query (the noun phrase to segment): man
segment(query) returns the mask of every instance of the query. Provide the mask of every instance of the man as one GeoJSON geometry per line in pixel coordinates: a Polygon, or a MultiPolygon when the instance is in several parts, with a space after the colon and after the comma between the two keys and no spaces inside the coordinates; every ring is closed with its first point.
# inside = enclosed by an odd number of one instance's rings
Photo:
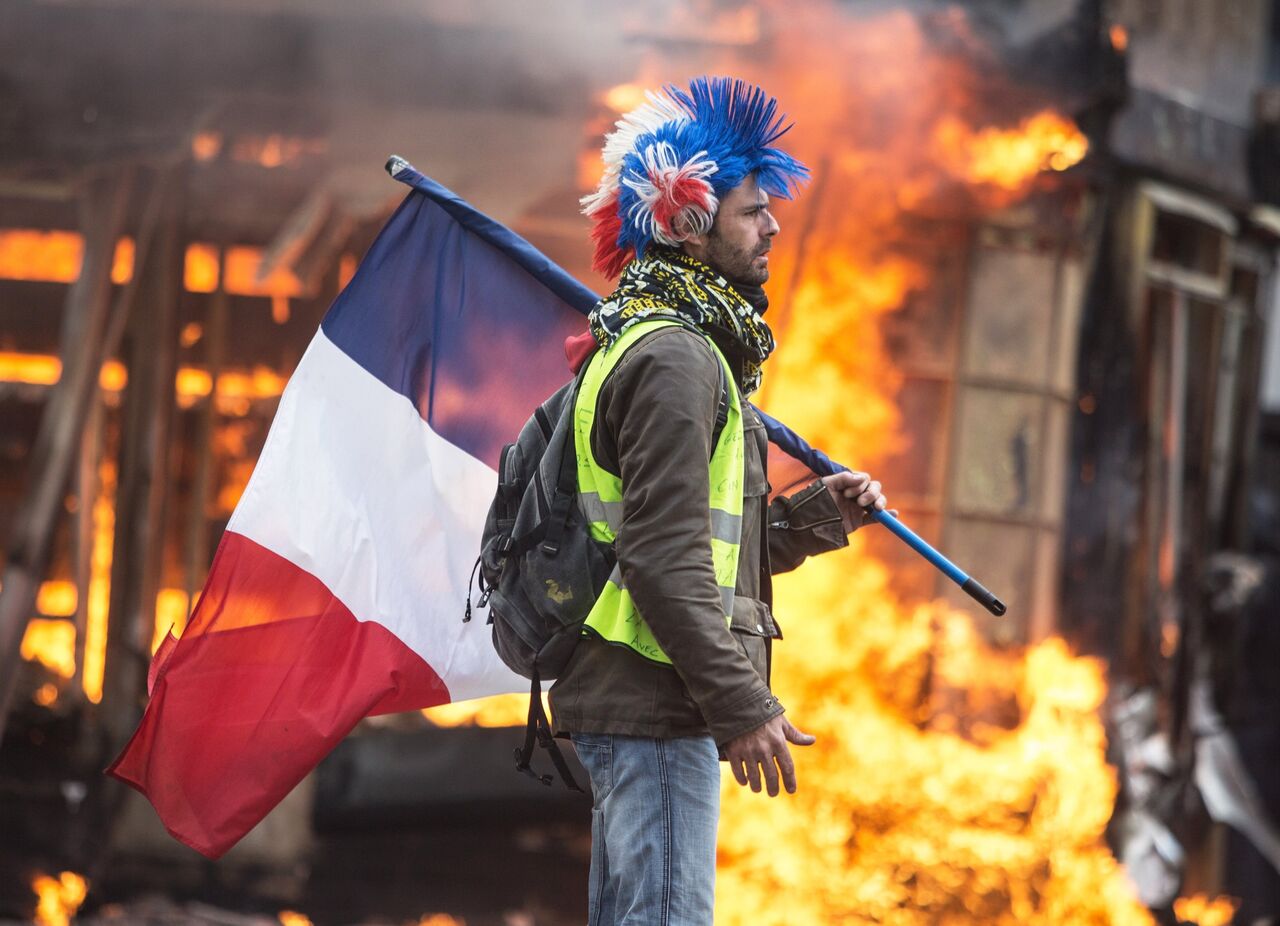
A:
{"type": "Polygon", "coordinates": [[[550,693],[556,733],[569,735],[591,778],[593,797],[590,926],[710,926],[712,917],[721,753],[740,784],[774,795],[797,788],[788,744],[809,745],[815,740],[792,725],[768,685],[771,640],[780,635],[770,610],[770,573],[792,569],[809,555],[843,546],[869,507],[884,508],[880,485],[861,473],[846,473],[815,482],[791,497],[768,503],[765,430],[745,398],[755,390],[774,341],[763,316],[771,241],[780,229],[769,210],[770,195],[786,197],[808,175],[804,166],[771,145],[785,130],[773,99],[739,80],[698,78],[686,92],[671,87],[622,119],[605,144],[605,173],[598,192],[584,201],[597,245],[597,267],[622,279],[590,315],[591,332],[602,348],[589,359],[575,410],[580,504],[598,540],[614,543],[619,563],[587,620],[587,632],[550,693]]]}

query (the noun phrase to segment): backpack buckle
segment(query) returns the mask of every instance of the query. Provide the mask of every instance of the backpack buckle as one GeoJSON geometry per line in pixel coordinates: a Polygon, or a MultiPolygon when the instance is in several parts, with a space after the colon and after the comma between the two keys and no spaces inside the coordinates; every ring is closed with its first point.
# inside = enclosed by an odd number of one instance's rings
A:
{"type": "Polygon", "coordinates": [[[529,763],[529,757],[524,756],[524,749],[521,747],[517,747],[514,751],[514,756],[517,770],[546,786],[551,786],[554,780],[551,774],[547,774],[539,775],[534,771],[529,763]]]}

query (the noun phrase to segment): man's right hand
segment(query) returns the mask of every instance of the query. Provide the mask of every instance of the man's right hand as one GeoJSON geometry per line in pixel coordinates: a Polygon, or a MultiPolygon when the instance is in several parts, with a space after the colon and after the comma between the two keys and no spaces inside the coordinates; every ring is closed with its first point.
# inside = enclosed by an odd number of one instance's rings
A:
{"type": "Polygon", "coordinates": [[[749,783],[753,792],[761,792],[762,777],[770,797],[777,796],[779,792],[779,771],[787,793],[796,793],[795,769],[787,743],[806,746],[815,743],[816,737],[801,732],[781,714],[772,718],[764,724],[727,742],[724,747],[725,754],[735,778],[741,786],[749,783]]]}

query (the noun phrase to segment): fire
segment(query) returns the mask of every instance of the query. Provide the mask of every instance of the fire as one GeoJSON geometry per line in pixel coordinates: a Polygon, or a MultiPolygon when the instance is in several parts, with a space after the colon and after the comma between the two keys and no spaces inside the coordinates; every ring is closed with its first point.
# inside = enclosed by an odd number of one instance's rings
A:
{"type": "MultiPolygon", "coordinates": [[[[262,281],[259,276],[263,253],[260,248],[245,246],[233,246],[225,250],[225,279],[221,282],[226,292],[237,295],[266,296],[271,299],[271,315],[276,324],[286,324],[290,316],[289,298],[304,295],[304,288],[300,280],[285,268],[277,268],[262,281]]],[[[185,255],[184,283],[188,291],[210,293],[216,291],[223,273],[218,247],[210,244],[197,242],[189,245],[185,255]]]]}
{"type": "Polygon", "coordinates": [[[186,324],[180,333],[180,345],[184,348],[190,348],[200,341],[204,333],[203,325],[198,322],[193,321],[186,324]]]}
{"type": "MultiPolygon", "coordinates": [[[[267,367],[258,366],[249,371],[229,370],[218,375],[217,399],[224,414],[243,414],[248,410],[240,405],[241,401],[279,397],[287,383],[287,377],[267,367]]],[[[61,361],[57,356],[8,352],[0,352],[0,381],[48,386],[56,384],[61,376],[61,361]]],[[[183,366],[175,374],[175,388],[179,405],[187,408],[197,400],[209,396],[213,389],[212,376],[204,368],[183,366]]],[[[99,385],[108,395],[119,394],[128,383],[127,367],[117,361],[107,361],[100,370],[99,385]]]]}
{"type": "Polygon", "coordinates": [[[216,158],[223,148],[223,138],[221,134],[215,131],[198,132],[193,136],[191,146],[192,156],[199,162],[207,162],[216,158]]]}
{"type": "Polygon", "coordinates": [[[131,238],[125,237],[118,241],[113,256],[113,264],[111,274],[112,282],[119,285],[129,282],[133,276],[135,257],[135,241],[131,238]]]}
{"type": "Polygon", "coordinates": [[[1206,894],[1195,894],[1190,897],[1177,899],[1174,904],[1174,912],[1179,921],[1200,926],[1228,926],[1233,920],[1238,904],[1233,898],[1219,897],[1211,899],[1206,894]]]}
{"type": "Polygon", "coordinates": [[[33,881],[32,888],[38,898],[35,920],[36,926],[68,926],[77,911],[87,895],[87,882],[82,876],[64,870],[57,879],[43,874],[37,875],[33,881]]]}
{"type": "Polygon", "coordinates": [[[227,248],[225,289],[232,294],[277,296],[284,297],[299,296],[303,294],[302,282],[286,270],[277,268],[264,282],[257,282],[263,254],[262,249],[246,246],[227,248]]]}
{"type": "Polygon", "coordinates": [[[1087,140],[1071,121],[1054,112],[1045,110],[1009,129],[990,127],[975,129],[953,115],[943,115],[936,128],[933,142],[943,150],[945,159],[960,179],[975,184],[989,184],[1005,190],[1017,190],[1024,187],[1030,178],[1046,169],[1061,171],[1077,164],[1087,152],[1087,140]]]}
{"type": "Polygon", "coordinates": [[[806,564],[803,574],[778,580],[778,611],[797,616],[787,624],[788,642],[776,650],[777,688],[796,725],[820,738],[812,748],[795,748],[800,790],[793,796],[768,801],[741,789],[726,776],[720,847],[718,912],[725,923],[1083,923],[1150,924],[1149,915],[1131,895],[1122,870],[1102,841],[1116,791],[1115,773],[1104,762],[1104,728],[1096,712],[1106,692],[1101,664],[1074,656],[1056,639],[1021,653],[996,651],[983,642],[966,616],[939,603],[906,608],[888,589],[888,571],[854,543],[849,551],[806,564]],[[784,892],[792,899],[785,911],[770,907],[768,899],[784,892]]]}
{"type": "MultiPolygon", "coordinates": [[[[55,384],[61,378],[61,362],[58,357],[51,355],[29,354],[13,352],[0,352],[0,382],[8,382],[47,386],[55,384]]],[[[108,361],[101,369],[99,383],[102,388],[110,392],[122,391],[127,379],[125,368],[118,361],[108,361]]]]}
{"type": "Polygon", "coordinates": [[[61,363],[57,356],[24,354],[11,352],[0,352],[0,380],[7,382],[21,383],[37,385],[51,385],[57,382],[61,374],[61,363]]]}
{"type": "Polygon", "coordinates": [[[82,258],[83,239],[78,233],[63,231],[41,231],[25,229],[6,229],[0,232],[0,276],[7,279],[70,283],[78,277],[82,258]]]}
{"type": "Polygon", "coordinates": [[[185,627],[189,615],[188,598],[185,590],[174,588],[160,589],[156,599],[151,650],[153,655],[167,635],[172,632],[175,637],[180,637],[185,627]]]}
{"type": "MultiPolygon", "coordinates": [[[[259,282],[258,276],[263,254],[262,248],[247,246],[234,246],[226,248],[224,289],[230,294],[255,296],[292,297],[303,295],[304,290],[300,281],[287,270],[278,268],[265,281],[259,282]]],[[[186,248],[184,266],[184,285],[189,292],[212,293],[218,289],[221,276],[219,249],[214,245],[195,241],[186,248]]]]}
{"type": "Polygon", "coordinates": [[[1113,48],[1118,52],[1124,53],[1127,49],[1129,44],[1129,31],[1124,25],[1117,23],[1111,25],[1108,32],[1110,41],[1113,48]]]}
{"type": "Polygon", "coordinates": [[[601,101],[615,113],[620,114],[628,112],[643,104],[646,100],[646,92],[648,88],[636,82],[629,82],[616,85],[605,92],[601,101]]]}
{"type": "Polygon", "coordinates": [[[340,257],[339,261],[338,286],[339,290],[345,289],[347,285],[353,278],[358,266],[358,261],[355,255],[350,253],[343,253],[340,257]]]}
{"type": "MultiPolygon", "coordinates": [[[[1106,692],[1103,667],[1053,639],[1020,651],[989,646],[966,615],[939,602],[908,606],[890,589],[888,568],[867,554],[865,535],[855,535],[848,550],[818,558],[776,582],[776,605],[788,639],[774,650],[774,684],[795,725],[819,737],[815,746],[794,748],[800,791],[770,801],[736,785],[726,773],[718,861],[717,922],[760,925],[801,923],[988,924],[1152,923],[1102,838],[1117,794],[1116,776],[1104,759],[1105,733],[1098,711],[1106,692]]],[[[900,243],[919,216],[963,217],[1012,204],[1033,189],[1044,172],[1064,169],[1084,157],[1088,144],[1070,120],[1047,109],[1018,118],[983,103],[999,93],[956,48],[975,41],[959,13],[953,11],[925,26],[906,11],[856,19],[844,9],[815,5],[781,34],[777,60],[758,62],[756,75],[798,120],[790,145],[815,168],[814,203],[778,208],[784,236],[807,221],[804,266],[776,268],[771,298],[786,307],[761,403],[835,457],[870,470],[906,445],[895,395],[901,378],[880,336],[881,323],[929,285],[933,267],[900,243]],[[929,37],[942,30],[954,39],[944,50],[929,37]]]]}
{"type": "MultiPolygon", "coordinates": [[[[90,553],[90,574],[85,603],[85,640],[81,682],[87,698],[95,704],[102,700],[115,521],[116,465],[109,456],[103,458],[98,471],[99,489],[92,511],[92,545],[90,553]]],[[[33,619],[29,622],[21,644],[21,655],[26,660],[38,662],[63,678],[72,678],[75,673],[76,626],[68,620],[33,619]]],[[[188,612],[187,596],[182,589],[165,588],[158,592],[155,604],[156,627],[152,650],[171,626],[178,635],[184,629],[188,612]]],[[[37,597],[36,610],[52,617],[70,617],[76,613],[79,597],[74,583],[63,581],[44,582],[37,597]]],[[[37,702],[47,706],[57,699],[56,687],[51,696],[42,689],[36,696],[37,702]]],[[[279,383],[272,378],[268,387],[260,379],[256,384],[259,388],[275,388],[279,383]]],[[[246,378],[247,383],[254,384],[253,378],[246,378]]]]}
{"type": "Polygon", "coordinates": [[[38,590],[36,606],[39,613],[52,617],[69,617],[75,615],[77,604],[77,591],[74,582],[61,580],[43,582],[38,590]]]}
{"type": "Polygon", "coordinates": [[[194,292],[209,293],[217,291],[220,274],[218,249],[214,245],[196,242],[188,245],[184,255],[184,285],[187,291],[194,292]]]}
{"type": "MultiPolygon", "coordinates": [[[[498,727],[521,726],[526,724],[530,702],[528,695],[511,694],[441,705],[423,710],[422,715],[436,726],[446,727],[463,726],[498,727]]],[[[550,714],[549,704],[544,693],[544,709],[550,714]]]]}
{"type": "Polygon", "coordinates": [[[62,678],[71,678],[75,672],[75,625],[65,620],[32,619],[28,623],[20,647],[21,657],[25,660],[39,663],[62,678]]]}
{"type": "MultiPolygon", "coordinates": [[[[257,366],[251,372],[229,371],[218,375],[217,394],[219,399],[249,399],[272,398],[281,395],[287,382],[286,377],[267,367],[257,366]]],[[[209,396],[213,389],[213,380],[207,370],[194,367],[183,367],[178,372],[175,384],[178,396],[188,398],[201,398],[209,396]]]]}
{"type": "Polygon", "coordinates": [[[90,554],[90,575],[86,599],[85,641],[82,671],[82,688],[87,698],[93,703],[101,703],[103,692],[112,560],[115,525],[115,501],[117,481],[116,464],[108,457],[104,457],[98,472],[98,492],[92,510],[92,544],[90,554]]]}
{"type": "Polygon", "coordinates": [[[247,163],[254,163],[267,168],[275,168],[293,165],[305,157],[323,154],[327,148],[327,142],[321,138],[308,138],[289,136],[278,134],[271,134],[264,136],[246,136],[236,140],[230,149],[233,159],[247,163]]]}
{"type": "Polygon", "coordinates": [[[312,921],[304,914],[295,911],[285,910],[278,913],[278,919],[282,926],[312,926],[312,921]]]}
{"type": "MultiPolygon", "coordinates": [[[[0,229],[0,278],[43,282],[72,283],[78,278],[83,257],[83,237],[78,233],[69,231],[22,229],[0,229]]],[[[112,281],[117,284],[128,282],[133,272],[135,246],[133,239],[125,237],[118,240],[113,254],[112,281]]]]}
{"type": "Polygon", "coordinates": [[[466,921],[443,913],[434,913],[432,914],[424,914],[418,921],[417,926],[466,926],[466,921]]]}

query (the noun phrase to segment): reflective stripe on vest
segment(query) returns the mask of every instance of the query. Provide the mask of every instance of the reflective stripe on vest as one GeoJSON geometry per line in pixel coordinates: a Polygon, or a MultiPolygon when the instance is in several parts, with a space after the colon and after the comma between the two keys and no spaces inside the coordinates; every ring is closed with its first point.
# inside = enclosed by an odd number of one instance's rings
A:
{"type": "MultiPolygon", "coordinates": [[[[621,479],[603,468],[592,454],[591,439],[599,395],[607,377],[629,347],[641,337],[661,327],[677,326],[678,322],[659,319],[634,323],[605,351],[597,351],[590,360],[575,405],[575,434],[580,508],[596,541],[614,543],[621,524],[623,511],[621,479]]],[[[734,599],[742,526],[744,455],[742,411],[737,388],[730,387],[727,419],[709,461],[710,493],[709,499],[712,560],[726,623],[730,621],[734,599]]],[[[585,621],[586,629],[608,641],[628,646],[643,656],[660,663],[671,664],[638,611],[622,579],[620,567],[616,567],[585,621]]],[[[723,368],[727,383],[733,383],[732,372],[722,353],[708,337],[707,341],[723,368]]]]}

